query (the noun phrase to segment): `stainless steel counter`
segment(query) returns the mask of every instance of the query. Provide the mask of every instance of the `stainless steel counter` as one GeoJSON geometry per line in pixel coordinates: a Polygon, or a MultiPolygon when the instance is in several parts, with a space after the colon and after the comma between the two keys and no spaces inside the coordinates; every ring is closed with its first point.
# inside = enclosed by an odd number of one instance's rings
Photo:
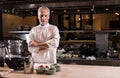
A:
{"type": "Polygon", "coordinates": [[[7,33],[14,34],[15,37],[18,38],[23,39],[21,40],[26,40],[28,35],[29,31],[10,31],[7,33]]]}

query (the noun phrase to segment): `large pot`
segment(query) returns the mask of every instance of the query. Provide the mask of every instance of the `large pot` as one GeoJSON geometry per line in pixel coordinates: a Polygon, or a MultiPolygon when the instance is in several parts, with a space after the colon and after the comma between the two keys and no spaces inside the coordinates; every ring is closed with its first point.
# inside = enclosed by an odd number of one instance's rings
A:
{"type": "Polygon", "coordinates": [[[24,59],[23,59],[26,53],[28,53],[27,48],[26,42],[23,40],[8,40],[6,41],[5,41],[7,49],[5,61],[9,68],[15,69],[16,70],[23,69],[24,68],[24,64],[22,63],[24,63],[24,59]]]}
{"type": "Polygon", "coordinates": [[[6,41],[8,52],[12,55],[21,55],[22,53],[27,51],[27,48],[26,41],[22,40],[8,40],[6,41]]]}

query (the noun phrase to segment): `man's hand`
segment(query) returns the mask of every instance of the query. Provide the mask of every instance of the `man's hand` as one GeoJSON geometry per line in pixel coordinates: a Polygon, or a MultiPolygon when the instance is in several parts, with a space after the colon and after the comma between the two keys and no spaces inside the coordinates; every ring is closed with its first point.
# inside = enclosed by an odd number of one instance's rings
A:
{"type": "Polygon", "coordinates": [[[29,44],[29,46],[33,46],[36,47],[40,44],[38,42],[34,41],[30,41],[29,44]]]}
{"type": "Polygon", "coordinates": [[[33,41],[30,41],[29,44],[29,46],[38,47],[41,49],[39,50],[46,49],[48,48],[48,45],[45,43],[33,41]]]}

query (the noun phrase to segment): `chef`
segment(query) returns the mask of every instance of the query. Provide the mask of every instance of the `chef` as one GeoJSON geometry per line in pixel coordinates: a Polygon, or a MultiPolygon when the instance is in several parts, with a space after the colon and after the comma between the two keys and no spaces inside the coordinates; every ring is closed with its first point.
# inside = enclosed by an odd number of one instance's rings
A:
{"type": "Polygon", "coordinates": [[[27,39],[28,47],[29,52],[31,52],[34,62],[51,64],[55,64],[57,63],[56,54],[57,47],[59,46],[59,42],[60,38],[59,31],[57,27],[57,26],[49,24],[50,14],[50,9],[47,7],[43,6],[39,8],[38,11],[38,19],[40,23],[38,26],[33,27],[30,31],[27,39]]]}

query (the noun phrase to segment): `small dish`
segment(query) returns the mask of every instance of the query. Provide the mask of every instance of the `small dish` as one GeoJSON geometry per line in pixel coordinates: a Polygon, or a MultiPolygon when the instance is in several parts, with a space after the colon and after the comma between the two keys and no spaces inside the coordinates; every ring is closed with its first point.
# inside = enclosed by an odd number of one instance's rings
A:
{"type": "Polygon", "coordinates": [[[43,68],[39,69],[36,69],[36,73],[39,74],[44,74],[45,73],[45,69],[43,68]]]}
{"type": "Polygon", "coordinates": [[[61,69],[62,68],[58,65],[56,65],[55,68],[56,68],[56,72],[59,72],[61,69]]]}
{"type": "Polygon", "coordinates": [[[45,72],[45,67],[44,69],[43,65],[39,66],[36,70],[37,74],[44,74],[45,72]]]}
{"type": "Polygon", "coordinates": [[[56,71],[57,72],[58,72],[62,69],[61,68],[58,64],[54,64],[50,67],[55,67],[56,71]]]}
{"type": "Polygon", "coordinates": [[[46,70],[45,73],[45,74],[49,75],[53,75],[55,72],[55,70],[53,69],[48,69],[50,70],[46,70]]]}

